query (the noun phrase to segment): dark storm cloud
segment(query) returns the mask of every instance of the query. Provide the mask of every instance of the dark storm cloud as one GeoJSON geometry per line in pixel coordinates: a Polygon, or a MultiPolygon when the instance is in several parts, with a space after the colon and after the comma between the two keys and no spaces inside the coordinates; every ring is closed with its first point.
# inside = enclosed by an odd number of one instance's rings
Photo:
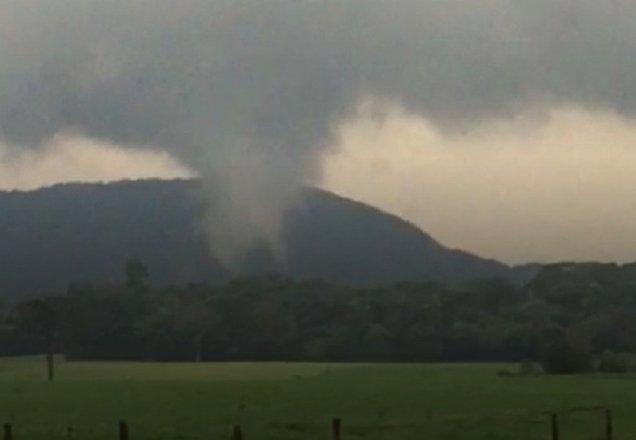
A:
{"type": "Polygon", "coordinates": [[[490,118],[507,117],[527,106],[547,106],[562,102],[613,109],[630,117],[636,109],[636,6],[631,0],[587,0],[460,0],[207,0],[0,0],[0,138],[13,147],[35,147],[59,132],[71,131],[121,144],[166,149],[209,179],[211,200],[219,207],[210,223],[227,242],[222,246],[242,248],[258,237],[272,238],[284,209],[305,177],[316,169],[316,155],[329,144],[330,131],[361,99],[369,95],[397,102],[451,131],[490,118]]]}
{"type": "Polygon", "coordinates": [[[2,20],[0,123],[4,137],[13,144],[32,145],[65,128],[77,128],[89,135],[122,142],[182,149],[205,149],[222,138],[249,137],[291,148],[286,154],[314,146],[327,134],[329,126],[362,94],[369,93],[400,100],[410,108],[438,120],[470,120],[511,111],[528,99],[558,99],[612,107],[630,114],[636,106],[631,90],[636,78],[636,6],[629,1],[551,0],[514,1],[312,0],[222,1],[6,0],[0,3],[2,20]]]}

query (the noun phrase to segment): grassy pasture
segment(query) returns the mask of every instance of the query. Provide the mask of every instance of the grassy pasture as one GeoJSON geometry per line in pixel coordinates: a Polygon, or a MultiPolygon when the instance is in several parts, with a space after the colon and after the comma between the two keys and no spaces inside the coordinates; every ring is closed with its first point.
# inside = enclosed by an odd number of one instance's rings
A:
{"type": "Polygon", "coordinates": [[[117,420],[124,418],[130,423],[131,439],[228,439],[232,424],[242,423],[246,439],[328,439],[330,419],[335,416],[343,418],[343,439],[549,439],[548,411],[560,411],[562,439],[601,439],[604,432],[601,413],[568,411],[580,407],[605,406],[615,409],[615,439],[636,439],[636,375],[608,375],[517,377],[497,377],[496,372],[502,365],[473,364],[469,365],[249,363],[176,364],[158,363],[60,363],[55,382],[46,383],[43,359],[33,358],[0,359],[0,420],[14,423],[15,440],[68,439],[67,426],[73,426],[72,438],[92,440],[116,439],[117,420]]]}

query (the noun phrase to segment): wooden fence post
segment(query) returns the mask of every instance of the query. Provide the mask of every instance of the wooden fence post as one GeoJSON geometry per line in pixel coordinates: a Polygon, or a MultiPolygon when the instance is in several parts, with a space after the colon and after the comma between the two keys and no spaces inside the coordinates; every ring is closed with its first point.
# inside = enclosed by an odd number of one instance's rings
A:
{"type": "Polygon", "coordinates": [[[551,417],[552,438],[552,440],[559,440],[559,434],[558,417],[556,413],[553,413],[551,417]]]}
{"type": "Polygon", "coordinates": [[[332,440],[341,440],[341,419],[339,418],[334,418],[332,421],[332,440]]]}
{"type": "Polygon", "coordinates": [[[4,440],[12,440],[13,436],[12,435],[12,425],[9,423],[5,423],[3,427],[4,433],[4,440]]]}
{"type": "Polygon", "coordinates": [[[235,425],[233,429],[233,431],[232,440],[242,440],[243,438],[242,430],[240,425],[235,425]]]}
{"type": "Polygon", "coordinates": [[[128,440],[129,438],[129,432],[127,423],[123,420],[122,419],[119,423],[119,440],[128,440]]]}
{"type": "Polygon", "coordinates": [[[612,412],[610,409],[606,409],[605,413],[606,431],[606,440],[612,440],[613,436],[613,427],[612,412]]]}
{"type": "Polygon", "coordinates": [[[47,352],[46,356],[47,370],[47,375],[48,381],[53,381],[54,379],[54,354],[51,347],[47,352]]]}

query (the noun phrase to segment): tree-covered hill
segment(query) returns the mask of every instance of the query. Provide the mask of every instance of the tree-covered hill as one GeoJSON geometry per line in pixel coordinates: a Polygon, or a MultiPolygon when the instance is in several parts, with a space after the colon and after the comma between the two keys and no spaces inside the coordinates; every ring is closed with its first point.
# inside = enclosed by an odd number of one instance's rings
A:
{"type": "Polygon", "coordinates": [[[240,273],[230,274],[214,259],[205,233],[200,181],[194,180],[146,180],[101,184],[64,184],[29,192],[0,192],[0,294],[9,298],[64,290],[72,282],[103,282],[120,281],[122,263],[132,256],[141,259],[148,267],[154,283],[161,284],[194,282],[223,283],[233,276],[275,272],[299,278],[318,278],[333,282],[362,285],[400,281],[418,281],[429,280],[453,282],[479,277],[502,276],[510,279],[528,277],[534,269],[513,270],[506,265],[461,251],[448,249],[411,224],[374,208],[316,189],[307,189],[300,202],[289,212],[283,230],[286,263],[283,268],[265,249],[256,249],[246,257],[240,273]]]}

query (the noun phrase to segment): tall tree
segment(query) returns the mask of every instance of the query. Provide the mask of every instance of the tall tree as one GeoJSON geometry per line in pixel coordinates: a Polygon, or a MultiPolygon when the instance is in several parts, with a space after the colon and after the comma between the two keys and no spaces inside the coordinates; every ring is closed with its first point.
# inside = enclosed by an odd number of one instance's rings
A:
{"type": "Polygon", "coordinates": [[[47,376],[49,381],[53,380],[55,371],[54,356],[59,336],[64,302],[62,297],[56,296],[51,296],[33,300],[22,303],[18,307],[18,316],[22,329],[32,334],[43,341],[46,354],[47,376]]]}
{"type": "Polygon", "coordinates": [[[129,258],[125,265],[126,281],[126,285],[138,293],[142,291],[146,288],[149,275],[146,265],[138,258],[129,258]]]}

